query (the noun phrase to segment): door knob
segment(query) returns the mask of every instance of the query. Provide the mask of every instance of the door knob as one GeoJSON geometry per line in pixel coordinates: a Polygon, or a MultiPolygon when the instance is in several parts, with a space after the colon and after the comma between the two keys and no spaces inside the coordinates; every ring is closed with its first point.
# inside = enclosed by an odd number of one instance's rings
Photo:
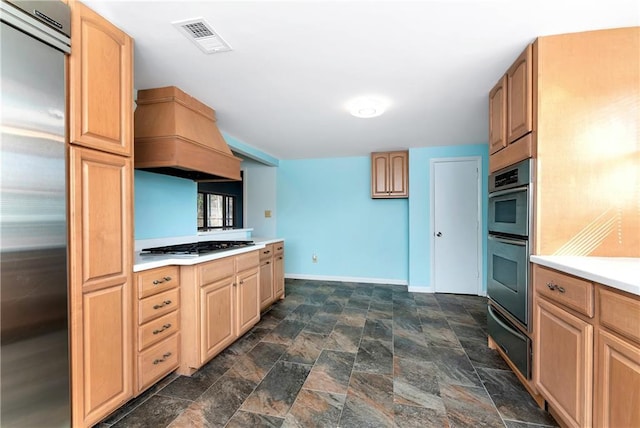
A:
{"type": "Polygon", "coordinates": [[[436,236],[439,237],[443,236],[442,235],[442,233],[441,232],[437,232],[436,236]]]}

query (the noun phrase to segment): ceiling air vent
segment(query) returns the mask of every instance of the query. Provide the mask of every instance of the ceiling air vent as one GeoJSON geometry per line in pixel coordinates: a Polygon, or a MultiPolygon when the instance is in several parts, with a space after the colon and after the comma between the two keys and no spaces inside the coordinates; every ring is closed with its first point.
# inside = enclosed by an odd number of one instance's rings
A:
{"type": "Polygon", "coordinates": [[[210,24],[205,21],[204,18],[197,18],[172,22],[172,24],[190,40],[196,44],[204,53],[213,53],[224,52],[232,50],[231,46],[218,34],[213,29],[210,24]]]}

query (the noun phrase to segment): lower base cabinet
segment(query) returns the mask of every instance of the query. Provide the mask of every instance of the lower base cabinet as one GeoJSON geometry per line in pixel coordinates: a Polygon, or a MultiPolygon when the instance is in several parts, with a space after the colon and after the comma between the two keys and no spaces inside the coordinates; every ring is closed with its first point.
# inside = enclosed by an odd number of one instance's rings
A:
{"type": "Polygon", "coordinates": [[[255,250],[235,256],[228,257],[192,266],[184,266],[180,267],[182,312],[181,323],[182,327],[181,358],[178,374],[190,375],[236,340],[258,322],[260,317],[259,251],[255,250]]]}
{"type": "Polygon", "coordinates": [[[134,393],[137,396],[163,377],[177,368],[180,357],[180,304],[179,293],[180,279],[178,266],[169,266],[140,272],[135,274],[135,316],[136,324],[135,347],[136,351],[134,393]]]}
{"type": "Polygon", "coordinates": [[[284,241],[278,241],[274,243],[268,244],[260,252],[260,308],[263,312],[277,300],[284,298],[284,241]]]}
{"type": "Polygon", "coordinates": [[[588,323],[564,310],[560,307],[541,298],[538,298],[536,309],[538,336],[536,347],[537,351],[536,356],[539,369],[536,376],[536,387],[545,398],[570,426],[577,427],[591,426],[592,403],[593,326],[588,323]]]}
{"type": "Polygon", "coordinates": [[[597,284],[553,270],[534,265],[533,272],[535,293],[534,310],[535,351],[534,356],[534,378],[537,389],[547,402],[562,426],[589,428],[593,426],[607,428],[640,427],[640,400],[640,297],[601,284],[597,284]]]}

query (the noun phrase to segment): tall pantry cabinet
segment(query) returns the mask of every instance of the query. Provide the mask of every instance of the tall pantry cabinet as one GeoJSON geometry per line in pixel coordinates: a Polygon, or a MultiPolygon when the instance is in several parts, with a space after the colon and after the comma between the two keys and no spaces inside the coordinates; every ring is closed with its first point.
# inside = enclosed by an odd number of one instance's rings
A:
{"type": "Polygon", "coordinates": [[[68,59],[69,120],[69,218],[70,322],[72,418],[73,426],[92,426],[133,396],[132,373],[132,311],[133,167],[132,150],[133,93],[132,75],[133,43],[131,38],[80,2],[69,0],[72,16],[72,52],[68,59]]]}

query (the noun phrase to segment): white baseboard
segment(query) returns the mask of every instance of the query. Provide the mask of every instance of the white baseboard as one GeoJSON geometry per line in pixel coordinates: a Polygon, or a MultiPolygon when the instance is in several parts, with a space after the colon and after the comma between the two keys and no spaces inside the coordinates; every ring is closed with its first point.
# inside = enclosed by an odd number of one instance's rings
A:
{"type": "Polygon", "coordinates": [[[381,284],[400,285],[408,285],[407,281],[403,280],[387,279],[381,278],[359,277],[328,276],[322,275],[291,274],[285,273],[285,278],[293,279],[314,280],[326,281],[351,282],[381,284]]]}
{"type": "Polygon", "coordinates": [[[435,293],[435,288],[431,286],[408,286],[408,290],[409,292],[422,293],[435,293]]]}

